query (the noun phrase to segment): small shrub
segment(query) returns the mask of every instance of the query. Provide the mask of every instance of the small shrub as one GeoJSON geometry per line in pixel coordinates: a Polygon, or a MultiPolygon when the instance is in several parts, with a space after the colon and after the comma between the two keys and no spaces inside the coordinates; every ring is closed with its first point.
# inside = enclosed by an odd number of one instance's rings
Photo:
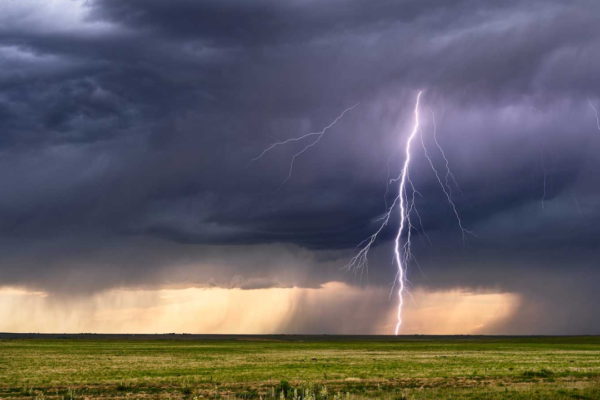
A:
{"type": "Polygon", "coordinates": [[[280,397],[286,398],[291,395],[293,389],[292,388],[288,381],[284,380],[282,380],[279,385],[275,389],[277,393],[281,393],[283,395],[280,397]]]}
{"type": "Polygon", "coordinates": [[[76,400],[76,397],[75,392],[73,389],[69,389],[66,394],[66,395],[63,396],[63,400],[76,400]]]}
{"type": "Polygon", "coordinates": [[[400,390],[396,389],[395,392],[394,400],[407,400],[408,398],[408,397],[405,391],[400,392],[400,390]]]}
{"type": "Polygon", "coordinates": [[[525,371],[523,374],[524,377],[531,378],[543,378],[552,376],[555,373],[549,369],[543,368],[539,371],[525,371]]]}
{"type": "Polygon", "coordinates": [[[190,387],[186,384],[184,384],[181,390],[181,393],[185,395],[191,395],[192,393],[192,388],[190,387]]]}
{"type": "Polygon", "coordinates": [[[260,397],[257,391],[258,390],[248,390],[240,393],[239,396],[242,399],[255,399],[260,397]]]}

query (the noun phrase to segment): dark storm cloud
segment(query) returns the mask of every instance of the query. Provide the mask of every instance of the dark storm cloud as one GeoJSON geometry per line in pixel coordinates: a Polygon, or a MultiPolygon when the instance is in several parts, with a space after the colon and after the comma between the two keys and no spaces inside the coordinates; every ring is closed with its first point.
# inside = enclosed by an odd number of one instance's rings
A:
{"type": "MultiPolygon", "coordinates": [[[[0,184],[1,284],[35,287],[58,292],[99,290],[110,287],[179,284],[249,288],[297,285],[314,287],[331,280],[347,279],[340,271],[355,245],[376,229],[375,219],[382,213],[388,158],[410,127],[416,90],[424,89],[423,126],[427,144],[437,166],[444,167],[431,139],[430,106],[436,113],[439,136],[465,197],[453,194],[466,226],[478,232],[464,251],[453,215],[418,147],[411,175],[423,196],[418,202],[425,227],[435,240],[434,247],[455,254],[447,270],[456,270],[456,280],[421,282],[436,288],[462,286],[497,287],[538,298],[545,292],[501,280],[497,273],[506,265],[520,265],[513,274],[526,280],[540,272],[522,261],[537,256],[553,276],[568,275],[583,281],[598,255],[598,151],[600,139],[587,98],[600,107],[600,30],[600,2],[520,1],[492,2],[468,1],[256,1],[221,1],[97,0],[84,3],[66,2],[56,10],[30,2],[8,2],[0,28],[0,184]],[[357,103],[318,143],[295,161],[293,177],[275,194],[301,144],[279,147],[259,161],[247,164],[272,142],[323,129],[345,109],[357,103]],[[563,259],[542,256],[558,246],[578,255],[563,259]],[[502,266],[485,262],[502,249],[502,266]]],[[[374,257],[371,273],[376,284],[390,281],[389,259],[384,245],[374,257]]],[[[424,257],[423,267],[435,275],[444,257],[424,257]]],[[[396,223],[392,222],[380,243],[390,240],[396,223]]],[[[398,172],[400,157],[390,162],[392,176],[398,172]]],[[[591,301],[594,292],[582,289],[580,295],[591,301]]]]}

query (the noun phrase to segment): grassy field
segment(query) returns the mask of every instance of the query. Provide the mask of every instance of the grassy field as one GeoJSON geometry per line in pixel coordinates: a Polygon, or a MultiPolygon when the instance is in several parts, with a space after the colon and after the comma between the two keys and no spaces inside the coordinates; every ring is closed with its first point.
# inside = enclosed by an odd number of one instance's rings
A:
{"type": "Polygon", "coordinates": [[[403,338],[359,337],[303,337],[295,336],[204,338],[169,336],[161,340],[88,338],[82,339],[67,337],[60,339],[30,339],[8,338],[0,339],[0,398],[56,399],[127,398],[249,398],[305,400],[337,400],[373,398],[399,399],[600,399],[600,337],[540,337],[530,338],[408,337],[403,338]]]}

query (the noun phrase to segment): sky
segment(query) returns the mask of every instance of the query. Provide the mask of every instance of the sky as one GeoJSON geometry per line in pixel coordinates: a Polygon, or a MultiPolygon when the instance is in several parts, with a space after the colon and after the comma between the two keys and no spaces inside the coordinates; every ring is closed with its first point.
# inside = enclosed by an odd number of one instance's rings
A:
{"type": "Polygon", "coordinates": [[[594,109],[600,109],[600,1],[514,0],[487,2],[472,0],[381,1],[353,0],[205,0],[7,0],[0,3],[0,332],[120,332],[393,334],[397,299],[389,294],[396,273],[392,245],[400,222],[397,210],[371,250],[368,272],[350,273],[344,270],[360,242],[375,232],[397,186],[386,187],[390,176],[398,176],[404,160],[403,148],[414,123],[414,104],[419,91],[423,140],[435,166],[443,171],[444,161],[433,142],[434,116],[437,137],[462,193],[455,189],[451,195],[464,227],[476,233],[463,243],[457,221],[420,146],[413,147],[410,176],[420,195],[415,198],[422,222],[412,233],[414,260],[408,266],[408,290],[401,334],[600,334],[600,271],[600,123],[594,109]],[[296,141],[277,147],[252,162],[271,144],[322,130],[352,106],[311,148],[294,158],[308,142],[296,141]]]}

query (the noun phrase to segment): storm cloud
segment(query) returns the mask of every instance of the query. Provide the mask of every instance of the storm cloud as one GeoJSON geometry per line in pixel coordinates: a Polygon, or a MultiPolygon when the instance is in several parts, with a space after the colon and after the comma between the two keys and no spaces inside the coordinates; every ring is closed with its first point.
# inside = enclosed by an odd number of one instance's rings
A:
{"type": "MultiPolygon", "coordinates": [[[[57,0],[49,2],[8,0],[0,6],[0,285],[46,291],[55,296],[79,295],[122,287],[317,288],[333,280],[364,286],[365,280],[342,271],[357,245],[377,228],[376,219],[382,215],[388,174],[398,174],[403,152],[389,159],[409,132],[416,93],[422,89],[423,133],[436,166],[444,166],[431,138],[435,113],[438,136],[462,191],[452,193],[465,226],[476,233],[464,246],[456,221],[419,146],[410,173],[420,194],[417,204],[432,245],[415,231],[415,253],[422,271],[414,264],[409,272],[412,285],[433,290],[474,290],[520,294],[523,308],[493,331],[501,333],[598,333],[600,314],[589,305],[600,301],[593,284],[600,278],[599,177],[600,130],[592,106],[600,110],[600,3],[596,1],[367,1],[351,0],[319,1],[57,0]],[[317,144],[295,160],[292,177],[279,189],[302,142],[279,147],[252,162],[271,143],[324,129],[344,110],[356,104],[317,144]]],[[[391,221],[372,256],[368,284],[385,288],[394,276],[389,249],[398,221],[391,221]]],[[[320,328],[295,321],[291,326],[303,332],[320,328]]],[[[388,313],[386,306],[374,301],[378,313],[388,313]]]]}

